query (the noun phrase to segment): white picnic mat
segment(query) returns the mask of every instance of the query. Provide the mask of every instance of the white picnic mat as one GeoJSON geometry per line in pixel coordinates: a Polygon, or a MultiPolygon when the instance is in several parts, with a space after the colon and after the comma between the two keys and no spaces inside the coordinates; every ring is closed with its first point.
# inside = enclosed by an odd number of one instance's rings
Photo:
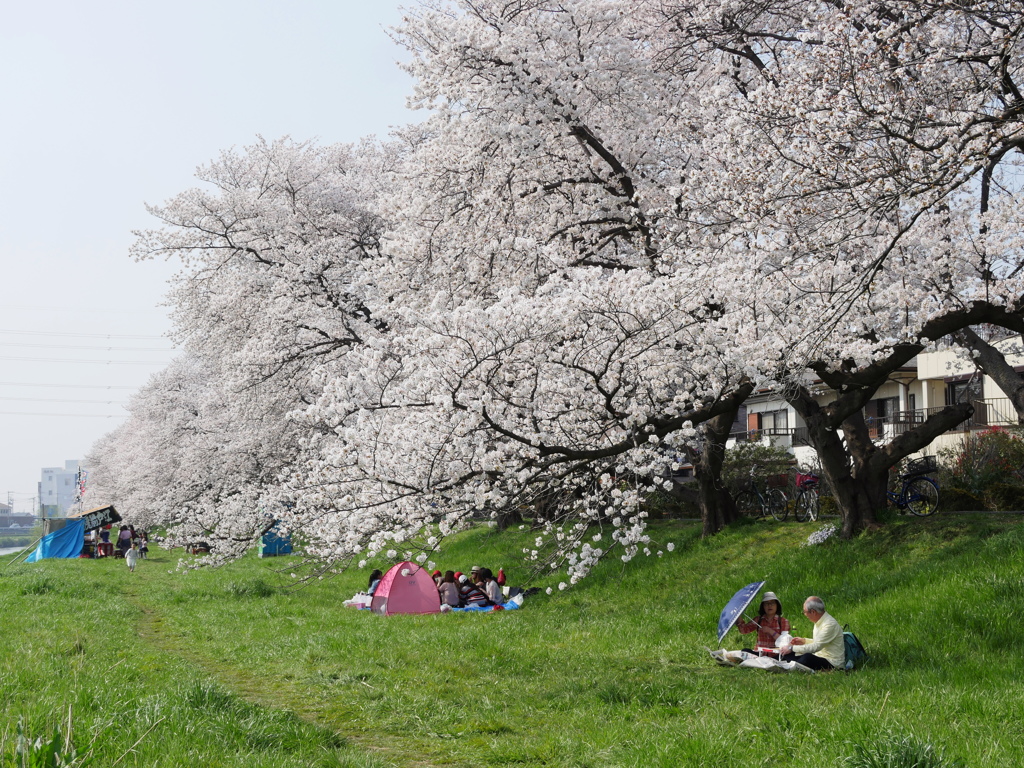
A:
{"type": "Polygon", "coordinates": [[[797,672],[814,673],[814,670],[792,661],[781,661],[768,656],[760,656],[743,651],[717,650],[708,649],[709,653],[716,662],[724,666],[758,669],[773,672],[797,672]]]}

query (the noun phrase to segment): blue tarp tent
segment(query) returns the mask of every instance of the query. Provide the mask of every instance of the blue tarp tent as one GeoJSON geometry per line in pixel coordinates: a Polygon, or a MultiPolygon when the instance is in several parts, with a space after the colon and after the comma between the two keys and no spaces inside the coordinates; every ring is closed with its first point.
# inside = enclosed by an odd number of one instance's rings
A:
{"type": "Polygon", "coordinates": [[[25,562],[35,562],[48,558],[77,558],[82,551],[84,540],[85,524],[84,520],[69,520],[65,526],[44,536],[35,551],[26,558],[25,562]]]}
{"type": "Polygon", "coordinates": [[[262,536],[258,551],[258,557],[269,557],[285,555],[292,553],[292,544],[288,535],[281,535],[276,524],[273,528],[262,536]]]}

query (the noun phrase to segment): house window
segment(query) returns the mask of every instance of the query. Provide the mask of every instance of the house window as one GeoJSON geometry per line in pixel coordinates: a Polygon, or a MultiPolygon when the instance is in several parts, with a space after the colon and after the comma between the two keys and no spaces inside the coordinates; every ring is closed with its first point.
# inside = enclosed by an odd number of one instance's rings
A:
{"type": "Polygon", "coordinates": [[[885,425],[892,423],[899,408],[899,397],[894,398],[880,398],[869,401],[863,412],[865,421],[871,440],[882,439],[885,435],[885,425]]]}
{"type": "Polygon", "coordinates": [[[761,426],[763,430],[788,430],[788,409],[779,410],[761,413],[761,426]]]}
{"type": "Polygon", "coordinates": [[[899,400],[897,396],[894,398],[883,398],[876,400],[876,414],[879,419],[885,421],[891,420],[895,415],[899,408],[899,400]]]}
{"type": "Polygon", "coordinates": [[[945,405],[951,405],[968,402],[980,398],[981,392],[981,383],[977,380],[966,380],[947,383],[945,397],[945,405]]]}
{"type": "Polygon", "coordinates": [[[748,428],[746,426],[748,422],[747,417],[747,410],[745,405],[742,405],[738,408],[736,417],[730,429],[730,434],[735,434],[744,432],[748,428]]]}

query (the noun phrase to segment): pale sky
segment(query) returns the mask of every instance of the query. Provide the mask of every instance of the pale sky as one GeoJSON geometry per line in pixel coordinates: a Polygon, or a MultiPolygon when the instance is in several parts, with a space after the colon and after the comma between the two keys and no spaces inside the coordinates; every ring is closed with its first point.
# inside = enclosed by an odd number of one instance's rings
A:
{"type": "Polygon", "coordinates": [[[395,64],[404,54],[385,33],[402,15],[396,3],[347,0],[181,0],[177,3],[38,0],[31,3],[5,3],[0,35],[0,437],[0,502],[12,495],[16,511],[29,511],[42,468],[82,458],[95,441],[124,420],[123,403],[172,357],[167,314],[161,304],[174,263],[134,263],[127,256],[133,230],[156,224],[143,208],[195,185],[194,170],[230,147],[250,145],[257,135],[347,143],[421,118],[404,107],[412,82],[395,64]]]}

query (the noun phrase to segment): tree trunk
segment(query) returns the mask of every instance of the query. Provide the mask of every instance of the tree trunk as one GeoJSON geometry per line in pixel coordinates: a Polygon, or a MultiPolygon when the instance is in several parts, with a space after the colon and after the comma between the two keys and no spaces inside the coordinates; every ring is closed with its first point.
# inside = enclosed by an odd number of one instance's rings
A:
{"type": "Polygon", "coordinates": [[[497,514],[496,524],[497,530],[503,531],[514,525],[522,524],[524,521],[521,510],[518,506],[507,506],[499,510],[497,514]]]}
{"type": "MultiPolygon", "coordinates": [[[[850,453],[832,423],[828,413],[808,396],[801,413],[807,425],[809,441],[816,450],[824,475],[833,491],[841,519],[841,530],[843,538],[849,538],[866,524],[866,510],[870,510],[871,502],[864,494],[864,490],[854,478],[850,453]]],[[[868,513],[867,518],[873,520],[873,516],[868,513]]]]}
{"type": "Polygon", "coordinates": [[[959,341],[975,353],[975,362],[997,385],[1008,397],[1016,411],[1018,424],[1024,425],[1024,377],[1011,366],[1002,352],[979,336],[968,326],[957,334],[959,341]]]}
{"type": "MultiPolygon", "coordinates": [[[[863,530],[877,525],[877,512],[885,508],[889,471],[902,459],[928,445],[935,438],[971,416],[974,407],[968,403],[954,404],[930,416],[925,422],[897,436],[887,444],[880,446],[871,441],[862,411],[843,408],[841,400],[848,395],[840,395],[835,403],[821,407],[805,388],[794,391],[789,401],[805,420],[810,442],[817,452],[823,471],[833,490],[841,519],[841,536],[848,538],[863,530]],[[839,414],[849,412],[841,423],[843,438],[837,432],[839,414]]],[[[859,394],[856,399],[863,400],[865,395],[859,394]]]]}
{"type": "Polygon", "coordinates": [[[743,381],[732,394],[718,400],[724,407],[723,411],[702,423],[701,427],[702,439],[699,449],[690,447],[684,449],[693,466],[698,487],[697,500],[702,520],[702,537],[708,537],[720,531],[737,517],[736,505],[731,495],[723,484],[721,475],[725,456],[725,446],[740,406],[754,389],[751,381],[743,381]]]}
{"type": "Polygon", "coordinates": [[[531,526],[531,530],[538,530],[543,529],[549,518],[552,517],[557,505],[557,495],[549,489],[544,489],[533,501],[533,517],[531,526]]]}
{"type": "Polygon", "coordinates": [[[703,443],[699,453],[695,458],[694,465],[699,491],[698,501],[702,520],[702,537],[708,537],[720,531],[729,523],[736,519],[737,513],[735,503],[722,481],[722,470],[730,427],[734,423],[741,401],[737,401],[730,410],[711,419],[703,425],[703,443]]]}

